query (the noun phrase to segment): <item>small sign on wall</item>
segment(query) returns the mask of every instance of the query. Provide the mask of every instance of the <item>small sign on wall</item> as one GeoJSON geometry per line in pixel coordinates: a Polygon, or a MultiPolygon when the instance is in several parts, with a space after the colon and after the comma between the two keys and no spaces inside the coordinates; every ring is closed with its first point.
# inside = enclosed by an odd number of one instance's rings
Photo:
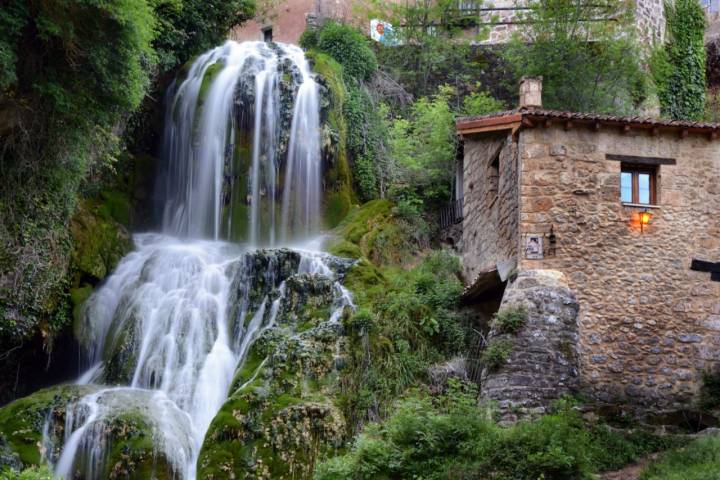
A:
{"type": "Polygon", "coordinates": [[[525,259],[543,259],[543,236],[538,234],[528,234],[525,238],[525,259]]]}

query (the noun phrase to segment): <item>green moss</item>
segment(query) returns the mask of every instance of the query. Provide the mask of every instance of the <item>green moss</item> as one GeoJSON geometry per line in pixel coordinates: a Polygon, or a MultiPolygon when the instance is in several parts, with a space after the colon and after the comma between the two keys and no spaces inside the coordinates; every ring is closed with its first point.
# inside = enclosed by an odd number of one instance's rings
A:
{"type": "Polygon", "coordinates": [[[131,200],[126,193],[113,190],[104,190],[101,194],[103,202],[98,209],[98,213],[106,220],[114,220],[124,226],[130,226],[131,217],[133,209],[131,200]]]}
{"type": "Polygon", "coordinates": [[[314,71],[321,77],[329,92],[329,108],[327,112],[327,126],[330,131],[325,133],[324,150],[331,152],[332,164],[325,172],[324,181],[326,187],[324,209],[324,221],[327,227],[333,228],[344,218],[351,207],[357,200],[353,189],[347,149],[347,123],[343,113],[347,92],[343,79],[343,70],[339,63],[326,54],[314,50],[307,53],[308,58],[312,62],[314,71]]]}
{"type": "Polygon", "coordinates": [[[128,232],[110,216],[110,208],[104,204],[91,200],[84,200],[80,205],[76,214],[71,221],[70,229],[74,242],[74,249],[71,256],[73,268],[76,272],[76,286],[84,277],[94,282],[104,278],[108,275],[119,261],[133,246],[128,232]]]}
{"type": "Polygon", "coordinates": [[[50,412],[54,415],[64,415],[64,411],[68,403],[92,392],[96,388],[91,386],[67,385],[62,385],[38,391],[30,396],[16,400],[0,409],[0,434],[5,438],[10,449],[17,454],[23,465],[27,466],[40,464],[41,458],[40,449],[42,437],[43,426],[50,412]]]}
{"type": "Polygon", "coordinates": [[[81,339],[83,328],[82,308],[85,302],[93,292],[93,288],[89,285],[85,285],[77,288],[72,288],[70,291],[70,296],[72,304],[73,322],[73,328],[76,338],[81,339]]]}

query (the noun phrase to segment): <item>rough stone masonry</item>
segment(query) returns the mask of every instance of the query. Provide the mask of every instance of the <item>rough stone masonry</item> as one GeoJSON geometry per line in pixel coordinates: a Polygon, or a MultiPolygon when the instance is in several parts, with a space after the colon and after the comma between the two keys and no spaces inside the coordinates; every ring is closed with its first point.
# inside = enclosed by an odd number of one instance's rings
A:
{"type": "MultiPolygon", "coordinates": [[[[482,283],[478,280],[503,264],[515,263],[523,279],[524,272],[553,270],[565,278],[579,305],[577,321],[578,389],[600,401],[624,401],[655,408],[687,407],[697,397],[704,371],[720,367],[720,283],[709,273],[690,269],[693,259],[720,262],[720,127],[715,124],[669,121],[552,111],[536,107],[522,107],[514,111],[458,120],[458,130],[465,140],[464,185],[463,263],[469,291],[482,283]],[[621,201],[621,171],[649,172],[653,179],[654,201],[643,204],[621,201]]],[[[517,289],[510,281],[506,296],[517,289]]]]}

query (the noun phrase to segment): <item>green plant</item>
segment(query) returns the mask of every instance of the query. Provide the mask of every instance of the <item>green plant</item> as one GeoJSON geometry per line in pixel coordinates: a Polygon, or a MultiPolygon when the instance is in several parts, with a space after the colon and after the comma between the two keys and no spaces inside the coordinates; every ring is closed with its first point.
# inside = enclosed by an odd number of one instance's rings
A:
{"type": "Polygon", "coordinates": [[[528,312],[524,306],[520,305],[521,306],[506,306],[494,314],[491,327],[499,333],[517,333],[524,325],[527,319],[528,312]]]}
{"type": "Polygon", "coordinates": [[[497,371],[505,365],[513,348],[512,342],[508,340],[498,340],[496,341],[491,341],[484,351],[481,360],[483,365],[491,371],[497,371]]]}
{"type": "Polygon", "coordinates": [[[704,11],[698,0],[679,0],[666,3],[666,21],[669,40],[663,52],[655,55],[651,64],[653,75],[657,86],[662,114],[674,119],[702,119],[705,110],[706,80],[704,35],[706,22],[704,11]]]}
{"type": "Polygon", "coordinates": [[[316,47],[320,50],[330,55],[342,65],[345,73],[359,80],[368,80],[377,69],[377,60],[374,52],[369,48],[369,39],[352,26],[340,24],[333,21],[326,21],[320,28],[315,41],[313,34],[309,34],[303,38],[303,47],[316,47]]]}
{"type": "Polygon", "coordinates": [[[716,436],[698,439],[688,444],[665,453],[657,460],[651,463],[642,473],[640,477],[643,480],[714,480],[720,471],[720,437],[716,436]]]}
{"type": "Polygon", "coordinates": [[[624,0],[613,0],[601,3],[591,2],[578,3],[572,0],[548,0],[531,4],[521,20],[528,24],[522,35],[516,34],[503,55],[517,77],[526,75],[543,77],[543,105],[550,108],[578,111],[629,113],[646,97],[647,85],[638,46],[635,40],[634,3],[624,0]],[[594,21],[586,22],[591,17],[594,21]]]}
{"type": "Polygon", "coordinates": [[[44,466],[42,467],[31,467],[19,472],[11,469],[7,469],[0,471],[0,480],[53,480],[53,475],[51,470],[48,467],[44,466]]]}
{"type": "Polygon", "coordinates": [[[394,404],[391,415],[383,422],[368,425],[356,439],[349,452],[320,464],[315,471],[315,480],[357,480],[385,478],[421,478],[425,480],[465,480],[490,478],[501,480],[536,480],[540,479],[579,480],[596,478],[594,473],[626,464],[657,449],[671,445],[650,434],[641,435],[617,433],[603,426],[587,427],[577,412],[567,406],[531,422],[522,422],[503,429],[488,418],[477,405],[475,386],[451,381],[446,394],[433,396],[420,389],[394,404]]]}

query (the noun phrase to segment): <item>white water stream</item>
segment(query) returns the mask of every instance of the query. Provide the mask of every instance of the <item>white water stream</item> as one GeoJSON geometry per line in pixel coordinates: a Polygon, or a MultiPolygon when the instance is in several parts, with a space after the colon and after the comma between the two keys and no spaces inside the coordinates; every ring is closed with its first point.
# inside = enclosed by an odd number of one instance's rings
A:
{"type": "MultiPolygon", "coordinates": [[[[55,474],[70,480],[79,471],[88,479],[98,479],[108,452],[108,426],[117,416],[135,412],[151,423],[154,448],[165,456],[178,478],[195,480],[198,454],[208,427],[225,400],[235,371],[259,333],[273,325],[284,301],[286,269],[270,252],[257,253],[255,245],[282,243],[319,234],[321,182],[318,87],[301,50],[292,46],[229,42],[198,57],[168,102],[164,147],[167,170],[159,190],[164,199],[163,234],[135,234],[135,250],[124,258],[113,273],[85,304],[83,331],[87,353],[87,370],[77,382],[108,385],[68,406],[62,448],[53,465],[55,474]],[[223,242],[223,219],[238,217],[224,215],[223,209],[232,208],[239,199],[228,199],[228,157],[235,146],[238,118],[252,118],[250,170],[231,174],[247,184],[247,246],[223,242]],[[280,65],[289,63],[297,74],[289,140],[284,159],[278,153],[281,117],[280,65]],[[236,88],[249,82],[254,88],[253,104],[238,107],[236,88]],[[258,270],[255,255],[269,255],[269,264],[258,270]],[[206,74],[213,65],[219,65],[210,82],[206,74]],[[261,300],[249,294],[260,291],[261,300]],[[271,207],[263,206],[262,197],[271,207]]],[[[303,250],[295,271],[336,278],[323,253],[303,250]]],[[[352,298],[336,280],[334,310],[329,321],[336,321],[352,298]]]]}

